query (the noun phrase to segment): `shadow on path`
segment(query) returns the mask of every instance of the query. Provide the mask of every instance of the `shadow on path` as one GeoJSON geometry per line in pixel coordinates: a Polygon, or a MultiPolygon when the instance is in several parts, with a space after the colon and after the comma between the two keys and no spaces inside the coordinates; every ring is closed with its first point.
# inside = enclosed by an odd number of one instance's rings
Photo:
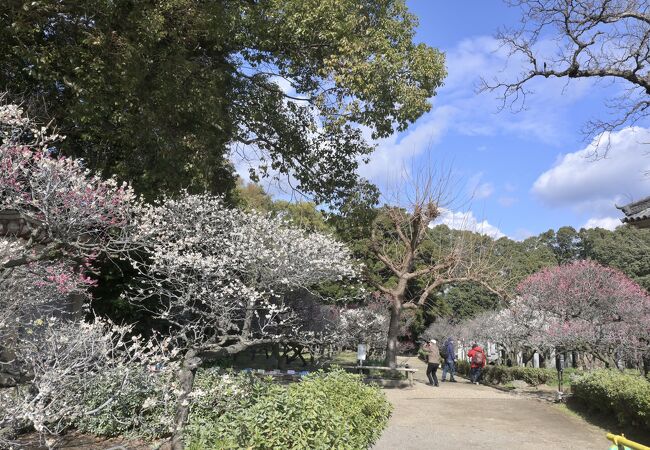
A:
{"type": "Polygon", "coordinates": [[[410,389],[385,389],[385,394],[395,408],[387,428],[373,450],[462,449],[472,448],[483,449],[606,449],[610,444],[604,437],[605,431],[588,423],[576,416],[567,413],[548,403],[518,396],[488,387],[473,385],[460,378],[458,383],[441,383],[440,388],[424,384],[425,365],[413,357],[404,361],[401,357],[399,363],[407,362],[410,366],[418,369],[415,386],[410,389]]]}

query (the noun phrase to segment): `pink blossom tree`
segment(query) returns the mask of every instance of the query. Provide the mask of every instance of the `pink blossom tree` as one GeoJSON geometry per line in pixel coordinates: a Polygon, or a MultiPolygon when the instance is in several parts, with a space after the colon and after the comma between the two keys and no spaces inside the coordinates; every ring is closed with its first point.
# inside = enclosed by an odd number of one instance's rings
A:
{"type": "Polygon", "coordinates": [[[542,319],[535,327],[538,331],[532,334],[560,348],[584,351],[609,366],[623,359],[633,360],[648,351],[650,342],[650,297],[646,291],[618,270],[606,267],[592,261],[577,261],[570,264],[545,269],[529,277],[518,286],[520,297],[512,307],[522,324],[531,313],[542,319]]]}
{"type": "Polygon", "coordinates": [[[132,234],[141,205],[130,186],[118,183],[115,179],[104,179],[88,171],[81,160],[53,156],[52,147],[61,137],[35,125],[17,105],[0,105],[0,212],[12,219],[16,227],[0,227],[0,341],[7,343],[5,333],[17,323],[21,314],[31,314],[36,307],[42,314],[44,306],[61,307],[73,295],[83,297],[94,283],[87,275],[93,271],[93,264],[99,255],[119,255],[134,247],[132,234]]]}
{"type": "MultiPolygon", "coordinates": [[[[617,270],[605,267],[592,261],[578,261],[571,264],[545,269],[525,279],[517,288],[519,296],[511,300],[508,307],[500,311],[487,312],[457,325],[454,334],[467,341],[492,341],[513,357],[519,352],[531,355],[534,351],[548,354],[553,350],[579,351],[591,356],[608,366],[616,365],[622,361],[638,364],[644,355],[648,353],[650,342],[650,297],[646,291],[617,270]]],[[[643,361],[646,368],[649,361],[643,361]]]]}
{"type": "Polygon", "coordinates": [[[53,145],[60,137],[55,134],[47,134],[46,129],[34,127],[33,123],[14,105],[0,106],[0,210],[17,212],[31,233],[24,236],[28,241],[22,258],[6,261],[1,268],[14,267],[32,262],[66,257],[84,261],[92,260],[100,253],[115,253],[131,247],[134,242],[128,237],[133,229],[140,205],[131,187],[125,183],[119,184],[114,178],[104,179],[85,168],[82,160],[53,156],[53,145]]]}
{"type": "MultiPolygon", "coordinates": [[[[309,288],[325,280],[333,281],[356,274],[348,249],[331,237],[287,226],[281,219],[227,208],[218,197],[183,193],[151,205],[142,205],[129,186],[88,172],[81,161],[52,155],[51,146],[55,137],[36,127],[13,105],[0,106],[0,212],[9,212],[21,225],[16,229],[0,229],[0,341],[4,345],[13,340],[15,352],[32,372],[30,388],[15,408],[0,408],[7,411],[28,411],[28,419],[45,433],[56,433],[76,418],[94,411],[84,411],[78,399],[87,385],[74,380],[94,380],[103,373],[138,372],[151,360],[164,359],[165,373],[173,375],[178,397],[176,415],[170,421],[174,448],[182,448],[182,429],[187,417],[195,369],[206,359],[232,354],[257,344],[302,339],[304,330],[299,311],[285,301],[285,294],[309,288]],[[74,318],[56,319],[71,295],[85,297],[94,282],[89,276],[98,257],[127,257],[141,276],[127,297],[142,306],[152,297],[160,307],[150,312],[170,329],[164,350],[154,351],[155,345],[135,340],[136,344],[153,350],[142,352],[123,343],[128,330],[98,321],[91,325],[74,318]],[[115,345],[124,350],[113,359],[115,345]],[[72,374],[78,378],[63,379],[61,374],[72,374]]],[[[315,330],[305,340],[314,341],[315,330]]],[[[100,407],[110,407],[110,397],[100,407]]]]}
{"type": "MultiPolygon", "coordinates": [[[[89,296],[89,290],[96,282],[89,276],[95,271],[94,264],[101,257],[119,257],[136,248],[133,234],[142,205],[128,185],[90,173],[81,161],[57,156],[53,146],[61,137],[35,126],[16,105],[0,104],[0,244],[0,343],[4,361],[1,367],[14,377],[14,381],[27,382],[9,402],[5,397],[0,398],[0,423],[27,420],[42,434],[56,434],[78,417],[92,414],[78,400],[91,382],[106,374],[108,368],[119,374],[130,363],[133,370],[140,370],[150,352],[136,352],[130,341],[124,339],[131,329],[101,322],[84,323],[78,314],[70,314],[72,302],[77,309],[89,296]]],[[[109,401],[93,412],[111,406],[109,401]]]]}

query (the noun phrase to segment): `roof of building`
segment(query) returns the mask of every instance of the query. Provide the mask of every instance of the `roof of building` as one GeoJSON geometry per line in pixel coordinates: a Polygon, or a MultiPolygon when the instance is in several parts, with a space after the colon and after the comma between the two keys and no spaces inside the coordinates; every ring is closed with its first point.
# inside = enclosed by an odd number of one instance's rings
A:
{"type": "Polygon", "coordinates": [[[632,223],[650,219],[650,196],[640,200],[621,207],[616,206],[624,213],[626,217],[620,220],[625,223],[632,223]]]}

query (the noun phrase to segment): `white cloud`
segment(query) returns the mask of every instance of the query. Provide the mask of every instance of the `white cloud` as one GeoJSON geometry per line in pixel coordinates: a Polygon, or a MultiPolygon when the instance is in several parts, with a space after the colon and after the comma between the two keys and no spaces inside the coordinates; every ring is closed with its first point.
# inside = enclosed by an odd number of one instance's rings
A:
{"type": "MultiPolygon", "coordinates": [[[[593,95],[593,80],[586,79],[572,80],[569,89],[565,80],[557,79],[533,79],[525,86],[532,94],[526,96],[525,104],[503,104],[498,92],[476,94],[476,88],[482,78],[492,83],[496,80],[514,80],[527,70],[529,62],[520,56],[509,56],[508,51],[494,37],[480,36],[463,40],[454,47],[446,52],[448,75],[438,98],[452,105],[461,112],[453,123],[453,128],[461,134],[476,135],[512,134],[528,137],[534,137],[549,144],[557,145],[561,137],[574,130],[567,128],[567,122],[562,113],[567,111],[570,106],[587,94],[593,95]],[[500,114],[496,114],[504,105],[504,109],[500,114]]],[[[537,45],[536,53],[543,55],[552,55],[556,45],[553,41],[541,40],[537,45]]]]}
{"type": "MultiPolygon", "coordinates": [[[[384,139],[377,141],[377,148],[370,157],[370,162],[360,166],[359,171],[360,175],[377,183],[382,184],[400,177],[405,172],[409,172],[409,166],[415,158],[432,149],[440,140],[447,128],[449,121],[455,112],[453,108],[448,106],[441,106],[425,116],[412,126],[407,133],[400,136],[396,134],[384,139]]],[[[370,130],[365,130],[367,138],[370,130]]]]}
{"type": "Polygon", "coordinates": [[[470,177],[467,183],[467,192],[470,198],[477,200],[485,199],[489,197],[493,194],[495,190],[494,185],[490,182],[486,182],[482,181],[483,176],[483,172],[480,172],[470,177]]]}
{"type": "MultiPolygon", "coordinates": [[[[532,192],[548,205],[558,207],[566,206],[573,207],[576,211],[588,213],[593,217],[606,217],[613,213],[615,203],[623,204],[650,194],[650,178],[646,174],[650,169],[650,158],[646,155],[650,147],[650,129],[633,127],[609,134],[609,149],[606,158],[597,159],[593,157],[597,144],[596,140],[584,149],[561,156],[554,167],[540,175],[532,187],[532,192]]],[[[602,152],[603,141],[601,138],[600,151],[602,152]]]]}
{"type": "Polygon", "coordinates": [[[504,189],[509,192],[513,192],[517,190],[517,186],[512,183],[508,182],[504,184],[504,189]]]}
{"type": "Polygon", "coordinates": [[[512,238],[513,239],[517,241],[523,241],[528,238],[535,235],[533,232],[525,228],[520,228],[515,231],[515,232],[512,238]]]}
{"type": "Polygon", "coordinates": [[[494,192],[494,187],[492,183],[486,182],[478,185],[474,191],[474,198],[477,199],[484,199],[490,197],[494,192]]]}
{"type": "MultiPolygon", "coordinates": [[[[463,40],[446,52],[447,77],[437,96],[431,99],[433,106],[432,111],[424,115],[405,132],[375,142],[378,148],[370,157],[370,162],[359,169],[361,175],[380,185],[393,176],[409,171],[404,167],[426,151],[434,148],[449,131],[468,136],[514,135],[537,139],[548,144],[557,146],[567,134],[575,130],[569,128],[562,112],[584,95],[592,84],[590,80],[573,80],[571,90],[566,90],[566,83],[560,80],[532,80],[528,87],[537,92],[528,98],[526,108],[514,113],[507,111],[497,114],[501,105],[497,93],[475,93],[481,77],[490,80],[496,76],[505,79],[515,79],[521,72],[525,62],[521,59],[509,59],[507,50],[493,37],[479,36],[463,40]]],[[[477,151],[489,151],[488,146],[480,145],[477,151]]],[[[364,135],[370,140],[369,130],[364,130],[364,135]]]]}
{"type": "Polygon", "coordinates": [[[602,228],[610,230],[613,230],[618,227],[622,225],[620,218],[614,217],[602,217],[600,218],[590,218],[583,226],[583,228],[602,228]]]}
{"type": "Polygon", "coordinates": [[[499,204],[503,206],[504,207],[510,207],[515,204],[518,200],[516,197],[503,196],[498,199],[499,204]]]}
{"type": "Polygon", "coordinates": [[[277,76],[273,76],[270,80],[277,84],[284,93],[284,94],[292,96],[296,96],[296,92],[291,81],[284,77],[277,76]]]}
{"type": "Polygon", "coordinates": [[[460,230],[466,230],[475,232],[489,236],[495,239],[506,236],[498,227],[491,224],[486,220],[478,220],[474,215],[472,211],[464,212],[455,212],[448,210],[444,210],[440,217],[433,222],[431,226],[441,225],[442,224],[446,225],[450,228],[460,230]]]}

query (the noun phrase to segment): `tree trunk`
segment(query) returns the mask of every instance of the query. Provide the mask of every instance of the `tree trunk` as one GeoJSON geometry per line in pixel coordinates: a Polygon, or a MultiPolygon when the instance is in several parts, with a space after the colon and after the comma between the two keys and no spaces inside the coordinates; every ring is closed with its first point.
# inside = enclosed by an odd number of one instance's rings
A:
{"type": "Polygon", "coordinates": [[[393,298],[391,302],[390,313],[390,318],[387,343],[385,365],[395,369],[397,363],[396,361],[398,346],[399,326],[402,306],[402,302],[397,298],[393,298]]]}
{"type": "Polygon", "coordinates": [[[180,394],[177,401],[175,420],[175,425],[171,443],[172,450],[184,450],[183,430],[188,418],[190,405],[190,395],[192,391],[195,374],[202,361],[197,355],[196,350],[191,349],[186,352],[178,377],[179,379],[180,394]]]}
{"type": "Polygon", "coordinates": [[[281,369],[282,363],[282,359],[280,353],[280,344],[278,343],[273,343],[272,346],[272,355],[271,359],[272,361],[272,365],[277,369],[281,369]]]}
{"type": "Polygon", "coordinates": [[[254,310],[255,302],[252,298],[247,301],[243,326],[242,327],[242,331],[241,335],[245,340],[250,336],[252,321],[254,310]]]}

